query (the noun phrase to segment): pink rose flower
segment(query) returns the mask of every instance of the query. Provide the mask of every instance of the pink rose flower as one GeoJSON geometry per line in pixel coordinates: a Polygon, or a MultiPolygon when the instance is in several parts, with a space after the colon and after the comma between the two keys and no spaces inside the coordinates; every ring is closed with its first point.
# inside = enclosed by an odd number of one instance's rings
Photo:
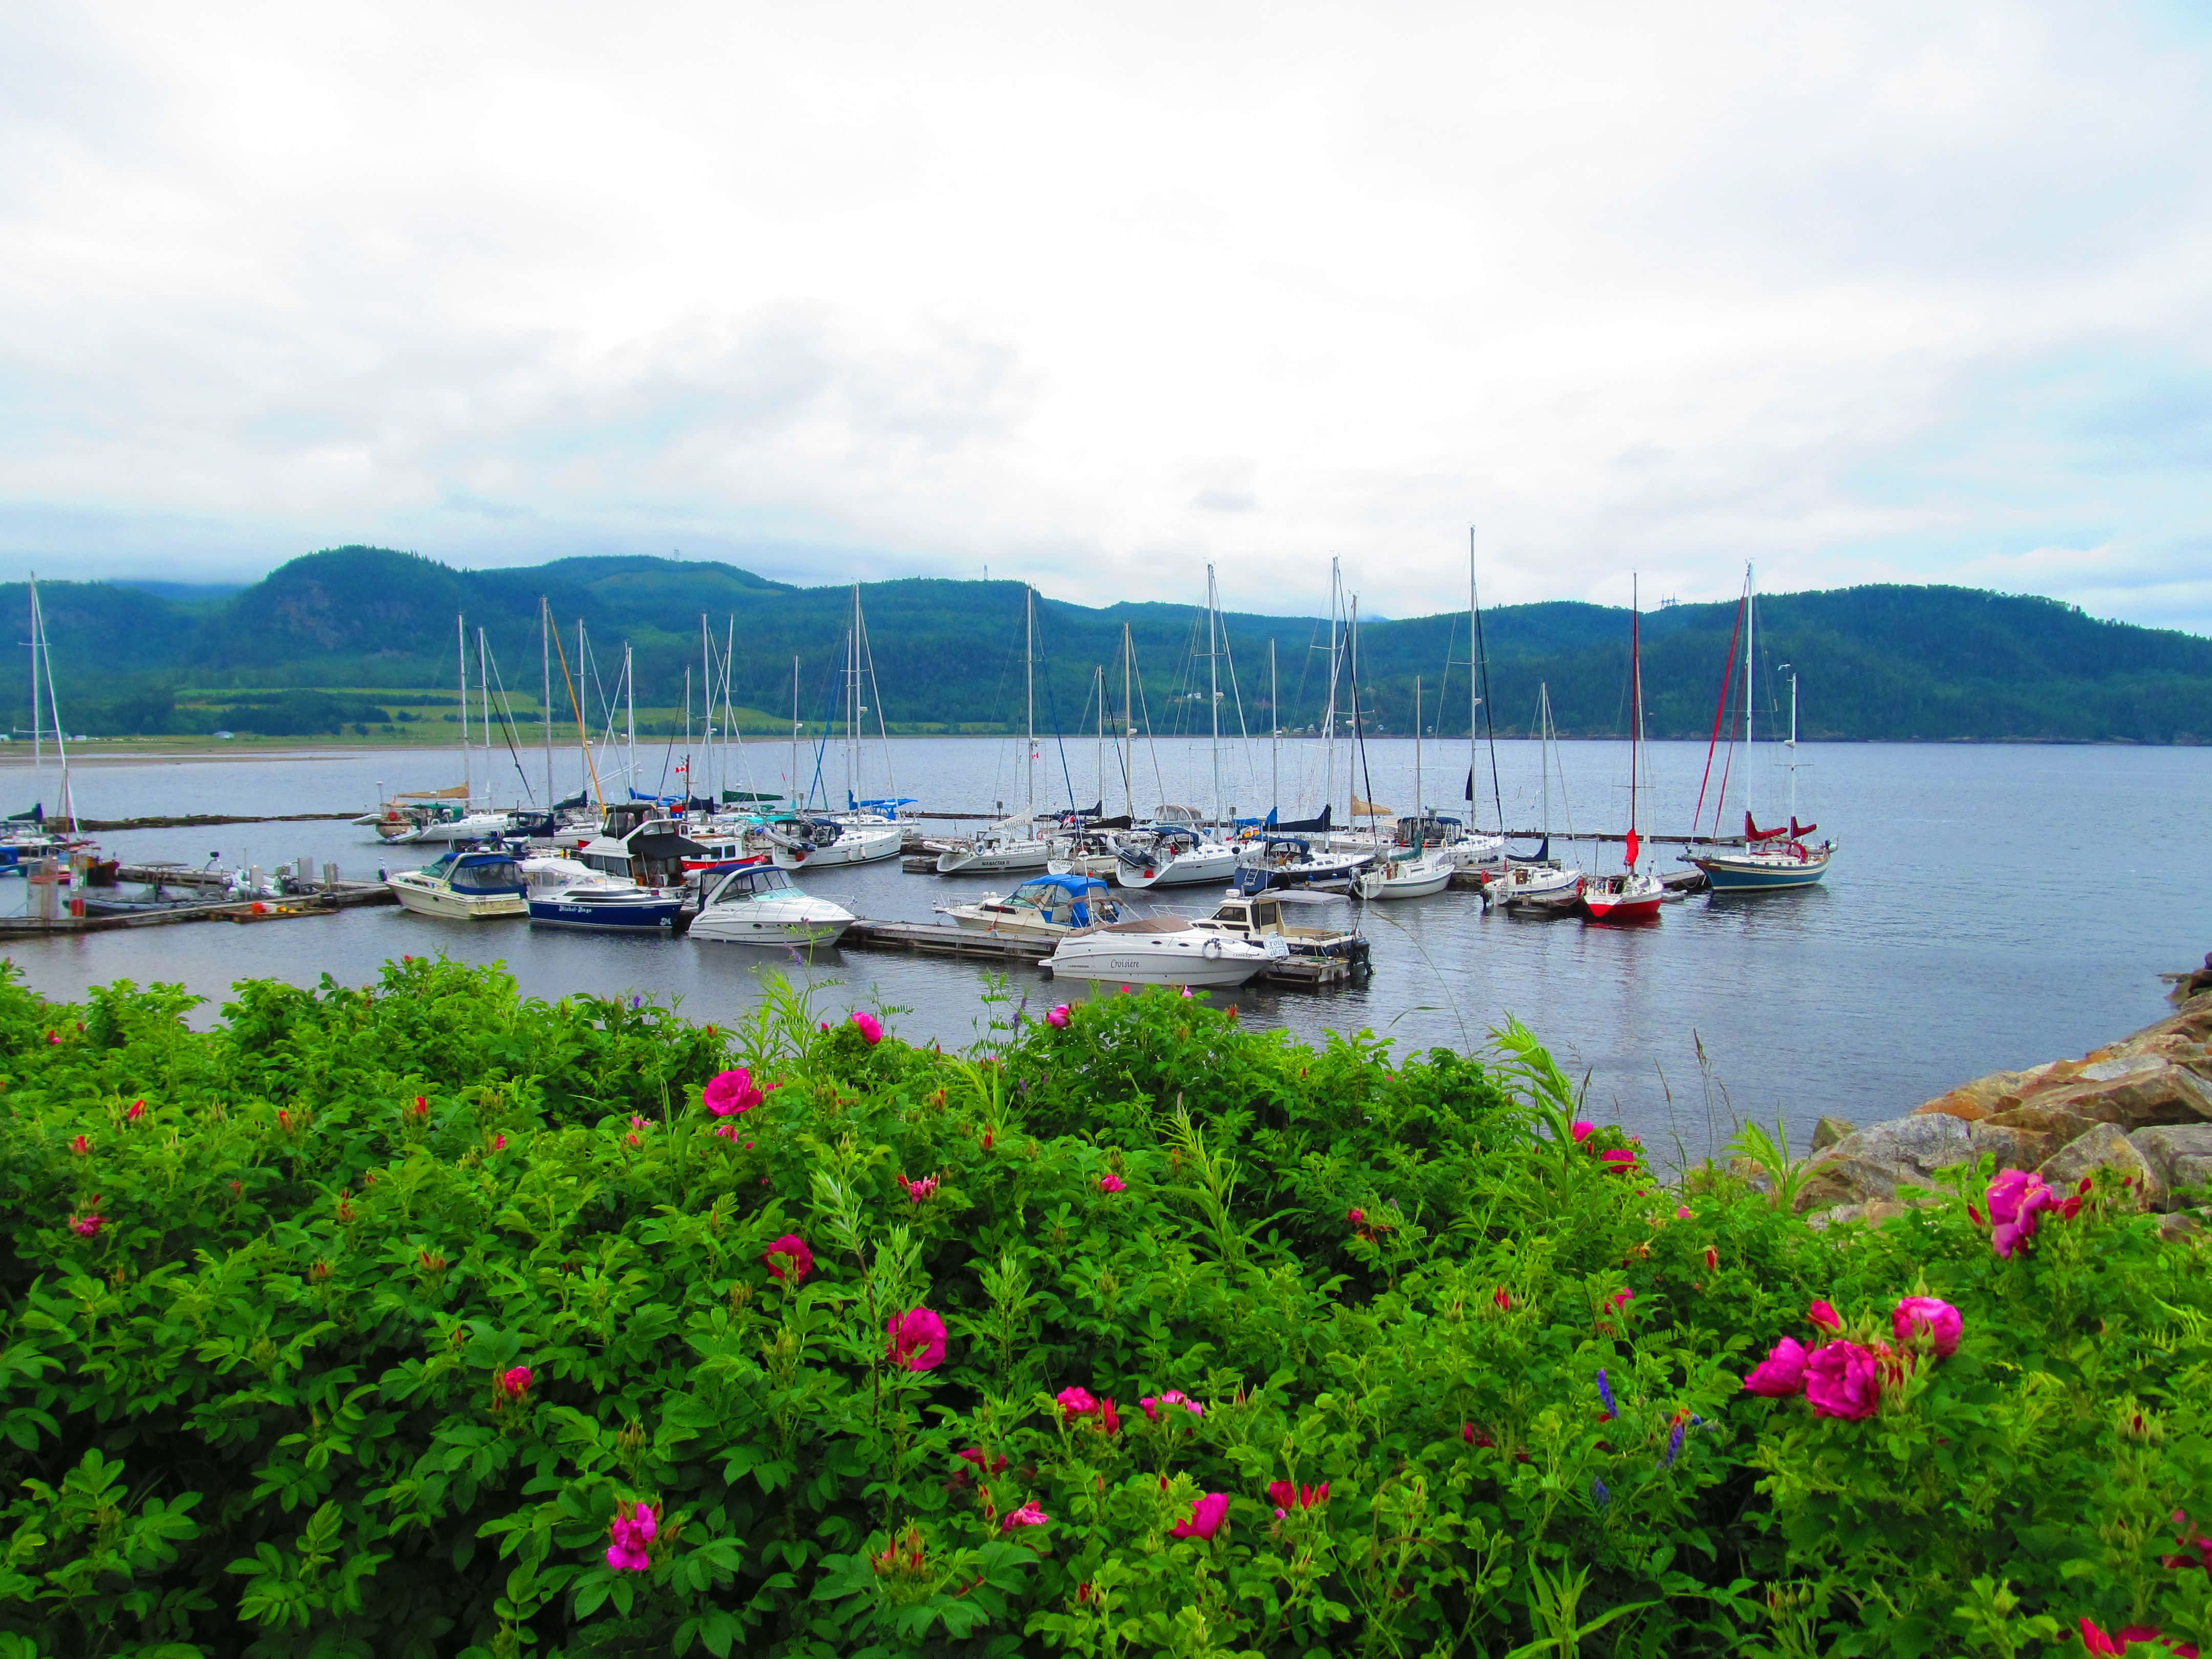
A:
{"type": "Polygon", "coordinates": [[[1102,1191],[1108,1194],[1119,1193],[1126,1189],[1126,1182],[1117,1175],[1109,1172],[1099,1181],[1099,1187],[1102,1191]]]}
{"type": "Polygon", "coordinates": [[[1055,1029],[1064,1029],[1070,1024],[1071,1013],[1069,1004],[1061,1004],[1054,1006],[1048,1011],[1045,1018],[1048,1024],[1055,1029]]]}
{"type": "Polygon", "coordinates": [[[1814,1351],[1806,1364],[1805,1392],[1815,1415],[1857,1421],[1872,1416],[1879,1406],[1881,1361],[1875,1351],[1856,1343],[1835,1341],[1814,1351]]]}
{"type": "Polygon", "coordinates": [[[1194,1500],[1190,1518],[1170,1529],[1170,1537],[1210,1540],[1216,1535],[1226,1518],[1229,1499],[1225,1493],[1205,1494],[1194,1500]]]}
{"type": "Polygon", "coordinates": [[[1590,1122],[1577,1121],[1571,1125],[1571,1137],[1574,1143],[1578,1146],[1587,1140],[1595,1131],[1595,1126],[1590,1122]]]}
{"type": "Polygon", "coordinates": [[[1056,1401],[1062,1409],[1065,1417],[1071,1419],[1091,1414],[1099,1410],[1099,1401],[1085,1389],[1079,1386],[1064,1389],[1056,1396],[1056,1401]]]}
{"type": "Polygon", "coordinates": [[[2036,1234],[2039,1211],[2058,1207],[2058,1200],[2039,1174],[2010,1169],[1999,1175],[1988,1187],[1986,1194],[1993,1224],[1992,1247],[2000,1257],[2009,1258],[2022,1242],[2036,1234]]]}
{"type": "Polygon", "coordinates": [[[762,1259],[772,1277],[781,1280],[787,1279],[794,1285],[803,1281],[813,1269],[814,1259],[808,1245],[796,1235],[786,1235],[773,1242],[763,1253],[762,1259]]]}
{"type": "Polygon", "coordinates": [[[939,1177],[933,1175],[916,1180],[910,1180],[906,1182],[907,1189],[911,1201],[919,1204],[933,1195],[939,1186],[939,1177]]]}
{"type": "Polygon", "coordinates": [[[1607,1149],[1600,1153],[1601,1160],[1610,1172],[1626,1172],[1633,1168],[1637,1155],[1632,1149],[1607,1149]]]}
{"type": "Polygon", "coordinates": [[[1769,1355],[1744,1378],[1745,1390],[1766,1397],[1779,1398],[1796,1395],[1804,1389],[1808,1358],[1808,1351],[1793,1338],[1784,1337],[1771,1349],[1769,1355]]]}
{"type": "Polygon", "coordinates": [[[1963,1317],[1954,1306],[1936,1297],[1908,1297],[1899,1301],[1893,1315],[1893,1332],[1899,1343],[1909,1341],[1916,1333],[1926,1333],[1937,1358],[1950,1358],[1958,1349],[1963,1331],[1963,1317]]]}
{"type": "Polygon", "coordinates": [[[519,1366],[507,1370],[498,1379],[498,1392],[503,1399],[517,1399],[528,1391],[533,1382],[533,1373],[528,1366],[519,1366]]]}
{"type": "Polygon", "coordinates": [[[1004,1516],[1001,1522],[1001,1532],[1010,1531],[1016,1527],[1030,1527],[1045,1524],[1050,1518],[1036,1500],[1031,1499],[1004,1516]]]}
{"type": "Polygon", "coordinates": [[[1843,1322],[1838,1312],[1827,1300],[1814,1300],[1808,1307],[1807,1316],[1808,1322],[1818,1327],[1832,1332],[1839,1332],[1843,1327],[1843,1322]]]}
{"type": "Polygon", "coordinates": [[[611,1531],[612,1540],[605,1553],[608,1565],[617,1571],[645,1571],[650,1568],[651,1561],[646,1547],[656,1535],[657,1523],[652,1506],[640,1502],[634,1515],[625,1514],[620,1505],[611,1531]]]}
{"type": "Polygon", "coordinates": [[[1168,1390],[1160,1395],[1141,1397],[1139,1403],[1147,1419],[1156,1422],[1159,1420],[1159,1408],[1180,1406],[1191,1414],[1202,1417],[1206,1410],[1203,1405],[1189,1399],[1179,1390],[1168,1390]]]}
{"type": "Polygon", "coordinates": [[[884,1034],[884,1028],[877,1018],[865,1011],[854,1010],[850,1017],[850,1023],[858,1028],[864,1040],[872,1047],[878,1043],[884,1034]]]}
{"type": "Polygon", "coordinates": [[[72,1231],[81,1237],[90,1237],[97,1236],[107,1223],[105,1218],[95,1212],[70,1217],[68,1224],[72,1231]]]}
{"type": "Polygon", "coordinates": [[[889,1322],[890,1355],[899,1365],[913,1372],[933,1370],[943,1363],[946,1351],[946,1327],[938,1314],[921,1306],[893,1317],[889,1322]]]}
{"type": "Polygon", "coordinates": [[[702,1099],[708,1112],[718,1116],[730,1116],[745,1112],[761,1104],[765,1097],[744,1067],[717,1073],[704,1087],[702,1099]]]}

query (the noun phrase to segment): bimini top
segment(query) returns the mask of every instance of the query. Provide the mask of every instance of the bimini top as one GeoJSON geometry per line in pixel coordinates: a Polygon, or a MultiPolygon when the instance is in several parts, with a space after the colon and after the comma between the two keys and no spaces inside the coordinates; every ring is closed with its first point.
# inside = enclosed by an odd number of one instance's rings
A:
{"type": "Polygon", "coordinates": [[[1018,893],[1036,893],[1038,890],[1056,890],[1079,901],[1094,895],[1105,895],[1109,885],[1100,878],[1068,874],[1035,877],[1023,882],[1017,890],[1018,893]]]}
{"type": "Polygon", "coordinates": [[[451,852],[422,871],[422,875],[444,879],[455,892],[486,894],[523,893],[526,889],[520,869],[512,855],[502,853],[480,852],[451,852]]]}

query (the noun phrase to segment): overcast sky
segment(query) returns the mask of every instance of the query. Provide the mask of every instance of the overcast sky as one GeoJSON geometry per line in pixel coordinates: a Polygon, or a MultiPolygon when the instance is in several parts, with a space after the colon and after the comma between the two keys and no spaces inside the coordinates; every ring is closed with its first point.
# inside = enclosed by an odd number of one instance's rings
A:
{"type": "Polygon", "coordinates": [[[1751,558],[1766,589],[1936,580],[2058,595],[2104,615],[2212,632],[2212,31],[2197,6],[2037,5],[118,5],[81,0],[0,9],[0,568],[196,580],[249,578],[313,547],[370,541],[474,566],[676,548],[806,583],[908,574],[1023,575],[1067,599],[1198,599],[1209,558],[1234,609],[1317,606],[1334,552],[1372,611],[1401,616],[1463,605],[1468,526],[1477,526],[1486,599],[1597,599],[1730,596],[1751,558]]]}

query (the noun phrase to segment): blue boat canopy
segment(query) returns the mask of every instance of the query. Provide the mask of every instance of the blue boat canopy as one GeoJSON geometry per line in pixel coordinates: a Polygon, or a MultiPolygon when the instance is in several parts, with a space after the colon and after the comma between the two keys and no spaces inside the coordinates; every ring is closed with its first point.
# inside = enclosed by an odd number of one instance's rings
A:
{"type": "Polygon", "coordinates": [[[1079,900],[1095,894],[1103,894],[1108,890],[1107,884],[1102,878],[1089,876],[1049,874],[1024,880],[1017,891],[1042,888],[1058,890],[1079,900]]]}

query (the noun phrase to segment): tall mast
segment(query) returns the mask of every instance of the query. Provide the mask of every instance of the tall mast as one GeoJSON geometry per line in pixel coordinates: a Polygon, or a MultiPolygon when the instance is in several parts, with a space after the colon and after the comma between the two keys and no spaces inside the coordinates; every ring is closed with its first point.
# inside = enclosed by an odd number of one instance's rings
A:
{"type": "Polygon", "coordinates": [[[1747,768],[1753,738],[1753,724],[1755,701],[1753,695],[1753,639],[1755,629],[1755,597],[1753,568],[1747,564],[1745,645],[1745,716],[1744,729],[1747,768]]]}
{"type": "Polygon", "coordinates": [[[1425,849],[1426,843],[1426,816],[1423,800],[1422,753],[1422,723],[1423,689],[1421,678],[1417,674],[1414,702],[1414,769],[1417,848],[1425,849]]]}
{"type": "Polygon", "coordinates": [[[853,620],[849,659],[850,689],[848,695],[848,745],[847,761],[848,809],[858,810],[857,790],[860,775],[860,724],[861,684],[860,653],[861,649],[860,629],[862,625],[860,583],[853,584],[853,620]]]}
{"type": "Polygon", "coordinates": [[[1124,703],[1124,753],[1125,815],[1133,819],[1133,647],[1130,625],[1125,622],[1123,629],[1124,703]]]}
{"type": "Polygon", "coordinates": [[[800,725],[799,695],[800,659],[795,653],[793,660],[793,717],[789,792],[793,811],[798,811],[799,805],[798,793],[800,725]]]}
{"type": "Polygon", "coordinates": [[[1272,636],[1269,641],[1271,740],[1271,811],[1273,817],[1279,820],[1279,751],[1280,719],[1278,703],[1279,688],[1276,641],[1272,636]]]}
{"type": "Polygon", "coordinates": [[[1630,793],[1630,823],[1626,848],[1628,867],[1632,873],[1640,848],[1638,830],[1638,777],[1643,723],[1640,669],[1640,595],[1637,579],[1632,576],[1632,740],[1630,793]]]}
{"type": "MultiPolygon", "coordinates": [[[[634,657],[632,646],[625,641],[623,677],[626,703],[626,738],[629,793],[634,795],[637,776],[635,752],[635,708],[634,657]]],[[[687,715],[688,719],[688,685],[687,682],[687,715]]]]}
{"type": "Polygon", "coordinates": [[[1331,583],[1329,604],[1328,698],[1322,729],[1325,755],[1324,805],[1334,801],[1334,730],[1339,666],[1337,627],[1340,592],[1340,560],[1333,556],[1331,562],[1331,583]]]}
{"type": "Polygon", "coordinates": [[[1222,793],[1220,776],[1218,699],[1218,611],[1214,567],[1210,563],[1207,567],[1209,648],[1210,756],[1212,790],[1212,817],[1217,834],[1220,834],[1223,826],[1222,793]]]}
{"type": "Polygon", "coordinates": [[[1792,665],[1784,664],[1782,671],[1789,673],[1791,691],[1790,734],[1786,745],[1789,752],[1788,767],[1788,808],[1793,836],[1796,822],[1796,808],[1797,804],[1796,775],[1797,766],[1795,751],[1797,744],[1797,675],[1792,665]]]}
{"type": "Polygon", "coordinates": [[[1540,683],[1540,765],[1541,769],[1541,828],[1544,839],[1547,844],[1549,835],[1549,782],[1553,747],[1547,682],[1540,683]]]}
{"type": "Polygon", "coordinates": [[[1025,584],[1025,646],[1026,742],[1025,745],[1026,809],[1033,825],[1035,815],[1034,775],[1036,759],[1036,745],[1034,710],[1034,587],[1025,584]]]}
{"type": "Polygon", "coordinates": [[[1098,665],[1095,671],[1095,693],[1097,703],[1097,765],[1099,795],[1099,816],[1104,817],[1103,792],[1105,756],[1105,721],[1103,665],[1098,665]]]}
{"type": "Polygon", "coordinates": [[[29,580],[29,597],[31,669],[31,702],[33,716],[34,769],[43,772],[43,717],[40,701],[40,657],[39,648],[40,621],[35,576],[33,572],[29,580]]]}
{"type": "MultiPolygon", "coordinates": [[[[703,611],[700,616],[702,635],[702,748],[706,750],[708,799],[712,799],[714,787],[713,725],[714,684],[712,675],[712,655],[707,615],[703,611]]],[[[696,793],[696,780],[687,774],[686,802],[696,793]]]]}
{"type": "Polygon", "coordinates": [[[465,618],[457,614],[457,652],[459,665],[459,707],[464,776],[464,808],[472,795],[467,703],[466,642],[465,618]]]}
{"type": "Polygon", "coordinates": [[[543,661],[543,704],[546,786],[548,793],[547,806],[550,811],[558,799],[555,783],[553,720],[550,694],[551,629],[550,619],[550,599],[541,595],[541,644],[543,661]]]}

